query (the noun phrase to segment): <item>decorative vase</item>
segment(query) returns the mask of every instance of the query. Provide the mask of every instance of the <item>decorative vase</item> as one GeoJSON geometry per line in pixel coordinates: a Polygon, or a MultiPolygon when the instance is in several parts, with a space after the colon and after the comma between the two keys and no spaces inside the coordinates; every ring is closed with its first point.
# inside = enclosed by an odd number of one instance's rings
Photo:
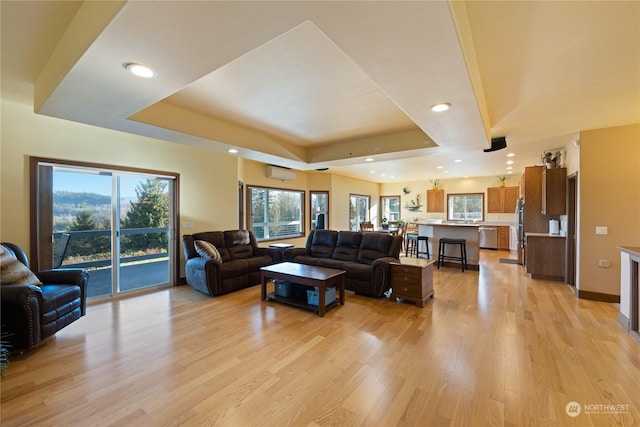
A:
{"type": "Polygon", "coordinates": [[[505,182],[503,181],[501,181],[501,185],[500,183],[501,187],[505,187],[505,182]]]}
{"type": "Polygon", "coordinates": [[[433,192],[434,191],[438,190],[438,187],[434,185],[432,188],[433,192]]]}

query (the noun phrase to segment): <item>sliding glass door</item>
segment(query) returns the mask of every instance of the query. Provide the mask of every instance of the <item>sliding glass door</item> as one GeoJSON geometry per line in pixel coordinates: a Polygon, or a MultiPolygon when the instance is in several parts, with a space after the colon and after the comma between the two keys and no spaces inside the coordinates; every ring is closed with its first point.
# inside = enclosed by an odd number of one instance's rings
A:
{"type": "Polygon", "coordinates": [[[39,162],[37,166],[38,174],[35,202],[38,207],[38,257],[40,268],[84,267],[90,271],[88,296],[107,296],[151,286],[170,284],[174,273],[176,252],[174,234],[175,214],[175,179],[168,176],[39,162]],[[47,239],[54,244],[48,249],[47,239]]]}

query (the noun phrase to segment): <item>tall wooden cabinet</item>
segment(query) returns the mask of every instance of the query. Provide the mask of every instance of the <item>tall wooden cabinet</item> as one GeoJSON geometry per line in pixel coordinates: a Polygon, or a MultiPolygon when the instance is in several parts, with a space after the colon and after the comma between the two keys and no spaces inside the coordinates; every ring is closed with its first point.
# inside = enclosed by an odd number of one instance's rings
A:
{"type": "Polygon", "coordinates": [[[434,213],[444,213],[444,189],[437,189],[435,190],[427,190],[427,202],[426,211],[434,213]]]}
{"type": "Polygon", "coordinates": [[[541,214],[549,216],[557,216],[566,214],[566,168],[558,168],[548,169],[544,168],[542,173],[541,208],[541,214]]]}

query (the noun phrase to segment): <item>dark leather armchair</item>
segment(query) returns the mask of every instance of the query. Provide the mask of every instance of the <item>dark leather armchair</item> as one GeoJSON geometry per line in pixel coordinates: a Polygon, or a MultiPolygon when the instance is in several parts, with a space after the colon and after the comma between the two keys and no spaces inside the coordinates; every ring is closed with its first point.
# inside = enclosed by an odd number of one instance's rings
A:
{"type": "MultiPolygon", "coordinates": [[[[69,268],[43,271],[35,273],[42,285],[4,285],[0,287],[2,339],[10,344],[12,352],[30,349],[37,346],[60,330],[86,314],[86,289],[89,277],[87,270],[78,268],[69,268]]],[[[2,243],[9,253],[29,268],[28,258],[25,253],[19,246],[9,243],[2,243]]]]}

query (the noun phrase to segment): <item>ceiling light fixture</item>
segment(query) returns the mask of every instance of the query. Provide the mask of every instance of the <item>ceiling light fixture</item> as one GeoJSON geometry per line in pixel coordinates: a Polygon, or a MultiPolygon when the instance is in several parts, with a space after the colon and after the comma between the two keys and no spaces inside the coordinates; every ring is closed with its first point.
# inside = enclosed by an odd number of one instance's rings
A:
{"type": "Polygon", "coordinates": [[[238,150],[236,149],[230,148],[232,149],[228,149],[228,152],[232,154],[237,154],[238,152],[238,150]]]}
{"type": "Polygon", "coordinates": [[[438,104],[433,105],[429,108],[434,112],[443,112],[448,110],[451,108],[451,104],[449,103],[440,103],[438,104]]]}
{"type": "Polygon", "coordinates": [[[460,163],[463,161],[461,159],[458,159],[454,160],[454,163],[460,163]]]}
{"type": "Polygon", "coordinates": [[[374,161],[374,159],[370,157],[365,159],[366,162],[370,162],[374,161]]]}
{"type": "Polygon", "coordinates": [[[123,66],[128,72],[138,77],[145,78],[152,78],[156,76],[156,73],[150,68],[146,66],[136,63],[124,63],[123,66]]]}

